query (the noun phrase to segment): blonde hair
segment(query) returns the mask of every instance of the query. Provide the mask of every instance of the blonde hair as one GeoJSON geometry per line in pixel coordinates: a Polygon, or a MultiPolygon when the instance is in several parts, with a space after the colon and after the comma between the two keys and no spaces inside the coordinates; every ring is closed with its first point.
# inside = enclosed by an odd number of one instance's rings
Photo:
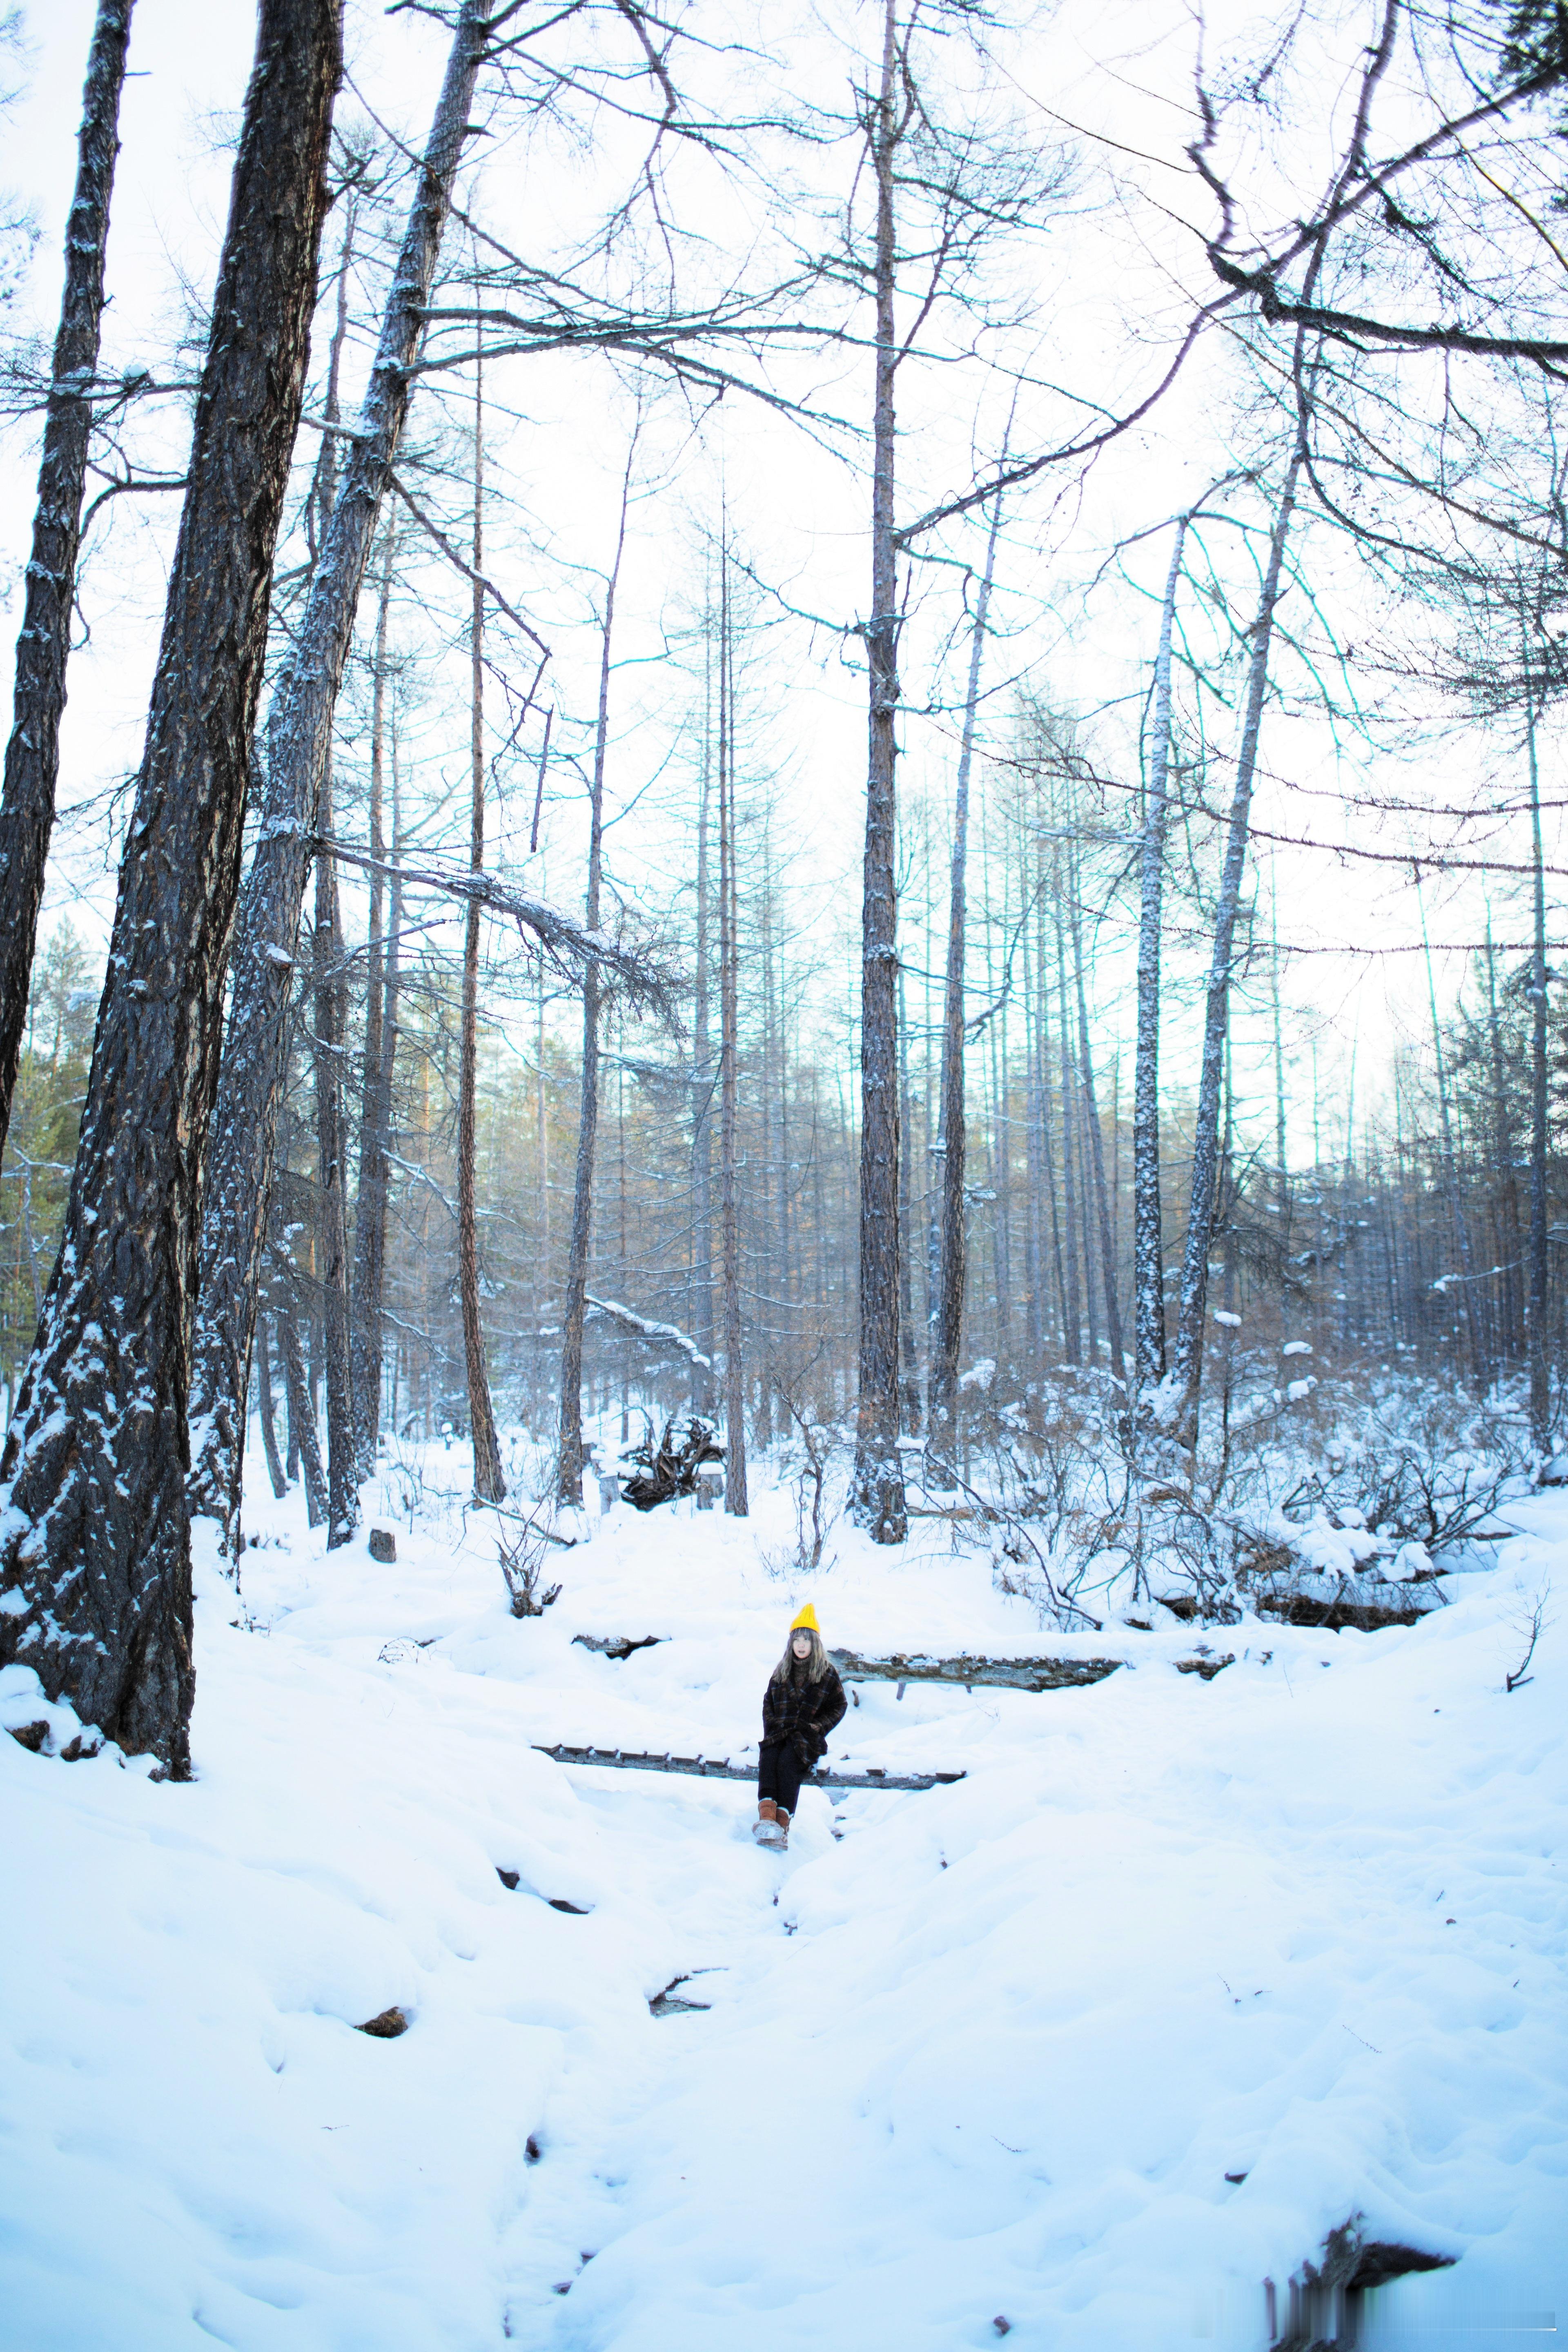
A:
{"type": "Polygon", "coordinates": [[[812,1646],[805,1664],[807,1679],[816,1682],[822,1680],[828,1671],[830,1663],[819,1633],[816,1629],[807,1627],[793,1627],[787,1638],[785,1650],[771,1678],[774,1682],[787,1680],[795,1664],[793,1646],[797,1632],[805,1633],[812,1646]]]}

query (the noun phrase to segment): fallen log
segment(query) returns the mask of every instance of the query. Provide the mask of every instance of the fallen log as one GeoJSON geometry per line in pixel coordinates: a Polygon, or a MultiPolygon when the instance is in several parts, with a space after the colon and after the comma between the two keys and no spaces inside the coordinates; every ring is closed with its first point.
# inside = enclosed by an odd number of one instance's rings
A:
{"type": "Polygon", "coordinates": [[[940,1683],[1009,1688],[1036,1692],[1091,1685],[1106,1678],[1124,1662],[1116,1659],[1051,1657],[1001,1659],[965,1655],[950,1658],[935,1658],[917,1654],[874,1657],[841,1649],[827,1654],[842,1679],[849,1681],[883,1680],[899,1684],[940,1683]]]}
{"type": "Polygon", "coordinates": [[[1252,1602],[1257,1614],[1296,1626],[1336,1632],[1348,1629],[1368,1632],[1414,1626],[1433,1611],[1428,1607],[1397,1607],[1339,1600],[1321,1601],[1302,1592],[1256,1595],[1252,1602]]]}
{"type": "MultiPolygon", "coordinates": [[[[686,1757],[554,1744],[533,1743],[534,1748],[556,1762],[755,1782],[757,1762],[736,1764],[726,1758],[686,1757]]],[[[897,1775],[872,1767],[857,1771],[815,1770],[803,1785],[845,1790],[920,1791],[958,1781],[967,1776],[963,1771],[897,1775]]]]}
{"type": "Polygon", "coordinates": [[[615,1637],[579,1633],[573,1637],[573,1643],[618,1662],[647,1647],[657,1646],[667,1638],[658,1636],[633,1637],[615,1637]]]}

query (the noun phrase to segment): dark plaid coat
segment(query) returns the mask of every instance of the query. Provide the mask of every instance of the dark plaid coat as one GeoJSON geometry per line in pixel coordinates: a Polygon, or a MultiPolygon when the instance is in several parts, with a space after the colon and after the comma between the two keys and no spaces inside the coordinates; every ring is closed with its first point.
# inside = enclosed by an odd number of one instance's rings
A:
{"type": "Polygon", "coordinates": [[[830,1664],[821,1681],[810,1682],[799,1668],[784,1676],[775,1673],[765,1687],[763,1706],[763,1743],[792,1746],[805,1770],[812,1769],[826,1751],[829,1734],[846,1714],[847,1701],[837,1672],[830,1664]]]}

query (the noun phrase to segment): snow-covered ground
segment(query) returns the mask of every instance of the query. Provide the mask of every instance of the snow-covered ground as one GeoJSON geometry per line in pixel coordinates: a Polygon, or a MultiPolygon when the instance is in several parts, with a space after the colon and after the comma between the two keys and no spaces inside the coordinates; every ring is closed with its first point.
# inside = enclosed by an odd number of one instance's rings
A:
{"type": "MultiPolygon", "coordinates": [[[[553,1567],[565,1590],[542,1621],[506,1614],[491,1525],[458,1508],[463,1457],[434,1450],[422,1517],[397,1519],[397,1564],[337,1552],[252,1482],[242,1605],[211,1568],[200,1574],[195,1782],[162,1785],[109,1754],[68,1765],[0,1738],[5,1929],[0,1936],[0,2344],[6,2352],[465,2352],[510,2342],[552,2352],[951,2352],[1000,2341],[1064,2352],[1152,2352],[1194,2341],[1263,2352],[1268,2278],[1280,2288],[1342,2221],[1458,2261],[1373,2295],[1363,2343],[1510,2347],[1568,2318],[1568,1913],[1562,1870],[1568,1632],[1548,1626],[1528,1685],[1505,1695],[1523,1610],[1551,1577],[1568,1598],[1568,1500],[1521,1503],[1495,1570],[1454,1580],[1452,1605],[1406,1633],[1321,1634],[1248,1622],[1203,1637],[1236,1661],[1210,1682],[1174,1671],[1191,1631],[1056,1636],[941,1538],[888,1555],[837,1528],[828,1573],[781,1578],[785,1498],[765,1491],[756,1521],[620,1508],[553,1567]],[[1078,1651],[1128,1662],[1098,1685],[1043,1695],[863,1685],[833,1750],[889,1768],[963,1769],[964,1781],[930,1793],[805,1797],[786,1857],[754,1848],[745,1787],[555,1765],[533,1749],[553,1740],[737,1756],[755,1739],[762,1684],[806,1596],[831,1642],[867,1650],[1078,1651]],[[575,1633],[667,1637],[619,1664],[572,1643],[575,1633]],[[397,2040],[354,2031],[393,2004],[413,2021],[397,2040]],[[675,1979],[696,2009],[654,2016],[648,2003],[675,1979]]],[[[0,1675],[0,1721],[46,1716],[28,1676],[0,1675]]]]}

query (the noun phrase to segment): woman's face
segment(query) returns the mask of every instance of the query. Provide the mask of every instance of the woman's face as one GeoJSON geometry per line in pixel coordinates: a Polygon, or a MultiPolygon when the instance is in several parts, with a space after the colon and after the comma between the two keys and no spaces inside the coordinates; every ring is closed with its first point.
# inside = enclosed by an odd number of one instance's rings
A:
{"type": "Polygon", "coordinates": [[[809,1657],[811,1650],[809,1634],[803,1631],[797,1631],[793,1634],[791,1645],[793,1655],[798,1660],[803,1661],[809,1657]]]}

